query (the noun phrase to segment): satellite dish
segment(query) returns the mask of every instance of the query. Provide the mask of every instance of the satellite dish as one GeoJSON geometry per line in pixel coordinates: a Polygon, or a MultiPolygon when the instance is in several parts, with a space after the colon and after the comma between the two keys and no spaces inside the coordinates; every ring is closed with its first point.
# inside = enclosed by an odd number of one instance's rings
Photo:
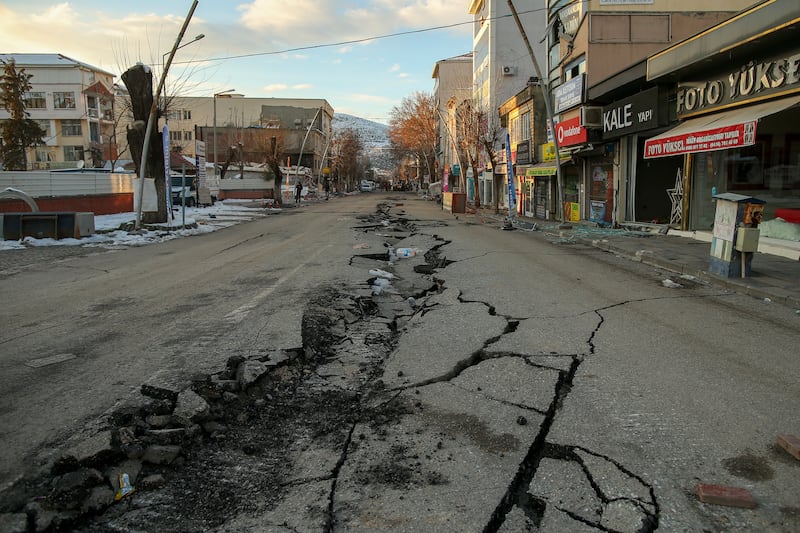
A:
{"type": "Polygon", "coordinates": [[[77,163],[77,168],[79,169],[83,169],[85,165],[85,161],[83,160],[79,160],[77,163]]]}

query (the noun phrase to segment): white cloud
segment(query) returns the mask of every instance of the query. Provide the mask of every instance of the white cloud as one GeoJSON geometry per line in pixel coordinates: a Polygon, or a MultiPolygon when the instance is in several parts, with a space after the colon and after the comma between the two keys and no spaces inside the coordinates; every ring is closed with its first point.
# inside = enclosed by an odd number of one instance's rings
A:
{"type": "Polygon", "coordinates": [[[342,54],[346,54],[352,52],[353,48],[352,46],[343,46],[338,49],[338,53],[342,54]]]}
{"type": "Polygon", "coordinates": [[[399,64],[394,64],[390,67],[389,71],[391,72],[395,72],[399,71],[401,67],[400,66],[399,64]]]}
{"type": "Polygon", "coordinates": [[[271,84],[264,86],[263,89],[266,92],[275,92],[285,90],[288,88],[288,84],[271,84]]]}
{"type": "Polygon", "coordinates": [[[291,87],[294,89],[301,90],[305,90],[314,88],[314,85],[309,83],[305,83],[303,84],[296,84],[291,87]]]}

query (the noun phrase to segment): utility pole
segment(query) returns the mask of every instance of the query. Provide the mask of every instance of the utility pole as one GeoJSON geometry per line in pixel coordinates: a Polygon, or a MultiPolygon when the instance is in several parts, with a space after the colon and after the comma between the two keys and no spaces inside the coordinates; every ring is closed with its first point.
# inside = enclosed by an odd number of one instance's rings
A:
{"type": "Polygon", "coordinates": [[[546,78],[542,76],[540,68],[532,48],[513,4],[513,0],[507,0],[508,5],[528,52],[539,80],[542,86],[545,106],[548,119],[553,135],[556,163],[556,176],[561,218],[561,227],[565,229],[571,226],[566,225],[563,186],[563,182],[561,173],[560,150],[550,98],[549,84],[546,78]]]}
{"type": "Polygon", "coordinates": [[[157,106],[157,99],[163,88],[168,70],[171,65],[175,52],[179,46],[198,3],[198,0],[193,0],[190,10],[182,26],[170,53],[157,89],[151,105],[150,113],[147,121],[140,165],[138,204],[136,211],[135,225],[135,229],[139,230],[141,226],[141,216],[143,203],[144,185],[144,181],[146,174],[146,165],[149,148],[149,144],[155,118],[157,106]]]}

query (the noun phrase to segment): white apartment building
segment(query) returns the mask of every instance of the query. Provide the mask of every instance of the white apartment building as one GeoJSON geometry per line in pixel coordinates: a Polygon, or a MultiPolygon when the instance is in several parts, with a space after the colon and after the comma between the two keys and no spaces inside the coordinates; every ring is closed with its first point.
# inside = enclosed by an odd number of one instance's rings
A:
{"type": "MultiPolygon", "coordinates": [[[[473,102],[476,108],[487,111],[490,131],[498,132],[495,152],[502,153],[506,135],[500,128],[499,106],[527,86],[536,73],[527,48],[506,1],[496,0],[470,0],[467,12],[473,16],[473,102]]],[[[546,62],[546,49],[542,39],[545,34],[547,17],[544,0],[517,0],[514,5],[540,67],[544,73],[546,62]]],[[[504,168],[490,169],[488,157],[484,153],[480,162],[485,171],[478,176],[482,203],[494,203],[493,172],[505,172],[504,168]]]]}
{"type": "MultiPolygon", "coordinates": [[[[7,62],[14,61],[17,68],[32,76],[30,80],[31,89],[25,96],[26,107],[31,119],[36,120],[45,131],[45,144],[30,149],[27,157],[29,169],[49,169],[102,166],[104,161],[115,158],[117,153],[114,124],[113,74],[60,54],[23,54],[0,54],[0,59],[7,62]]],[[[8,119],[10,114],[4,109],[0,109],[0,121],[8,119]]]]}

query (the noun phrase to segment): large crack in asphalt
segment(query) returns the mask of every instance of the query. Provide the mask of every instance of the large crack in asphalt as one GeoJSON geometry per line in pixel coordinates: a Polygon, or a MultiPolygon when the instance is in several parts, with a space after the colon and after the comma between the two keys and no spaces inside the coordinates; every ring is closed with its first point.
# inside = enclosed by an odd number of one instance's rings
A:
{"type": "MultiPolygon", "coordinates": [[[[310,295],[301,323],[302,346],[263,351],[257,357],[232,356],[219,372],[197,378],[187,390],[144,383],[138,403],[117,407],[95,425],[96,432],[80,440],[45,472],[24,478],[0,496],[0,512],[19,517],[26,531],[158,531],[217,530],[336,531],[349,507],[340,494],[343,470],[349,468],[348,483],[378,484],[401,489],[417,484],[435,486],[448,483],[447,475],[432,466],[425,468],[412,448],[400,441],[386,448],[388,455],[380,461],[349,467],[351,456],[370,444],[365,428],[379,441],[388,437],[391,427],[408,415],[424,415],[426,422],[442,428],[442,434],[465,431],[450,420],[451,416],[412,398],[422,390],[444,384],[476,394],[485,401],[536,414],[543,421],[483,531],[500,532],[512,508],[522,512],[531,526],[539,528],[550,510],[601,531],[617,531],[604,515],[614,512],[641,518],[641,527],[630,529],[647,532],[657,529],[659,509],[652,486],[614,460],[584,448],[548,442],[548,434],[584,359],[595,354],[594,339],[605,320],[601,308],[594,311],[599,320],[586,341],[588,353],[529,355],[496,349],[500,340],[515,333],[526,318],[499,316],[491,302],[466,300],[459,291],[451,300],[458,306],[485,306],[485,314],[505,322],[502,331],[437,375],[386,387],[386,361],[410,320],[425,320],[444,305],[436,297],[451,290],[437,273],[453,263],[442,252],[449,242],[434,233],[442,223],[410,220],[392,211],[392,205],[381,204],[373,215],[362,217],[354,231],[374,233],[385,241],[385,253],[353,255],[349,263],[355,267],[390,265],[395,245],[410,239],[426,237],[423,259],[412,266],[401,280],[382,273],[365,278],[365,287],[327,286],[310,295]],[[464,374],[486,363],[519,360],[527,366],[557,376],[547,408],[509,400],[496,392],[457,382],[464,374]],[[563,469],[574,465],[597,501],[595,512],[589,514],[558,499],[540,472],[547,469],[563,469]],[[300,493],[308,504],[300,511],[289,503],[300,493]]],[[[471,438],[494,454],[511,450],[510,434],[492,435],[478,418],[464,415],[471,438]]],[[[516,424],[528,424],[521,415],[516,424]]]]}

